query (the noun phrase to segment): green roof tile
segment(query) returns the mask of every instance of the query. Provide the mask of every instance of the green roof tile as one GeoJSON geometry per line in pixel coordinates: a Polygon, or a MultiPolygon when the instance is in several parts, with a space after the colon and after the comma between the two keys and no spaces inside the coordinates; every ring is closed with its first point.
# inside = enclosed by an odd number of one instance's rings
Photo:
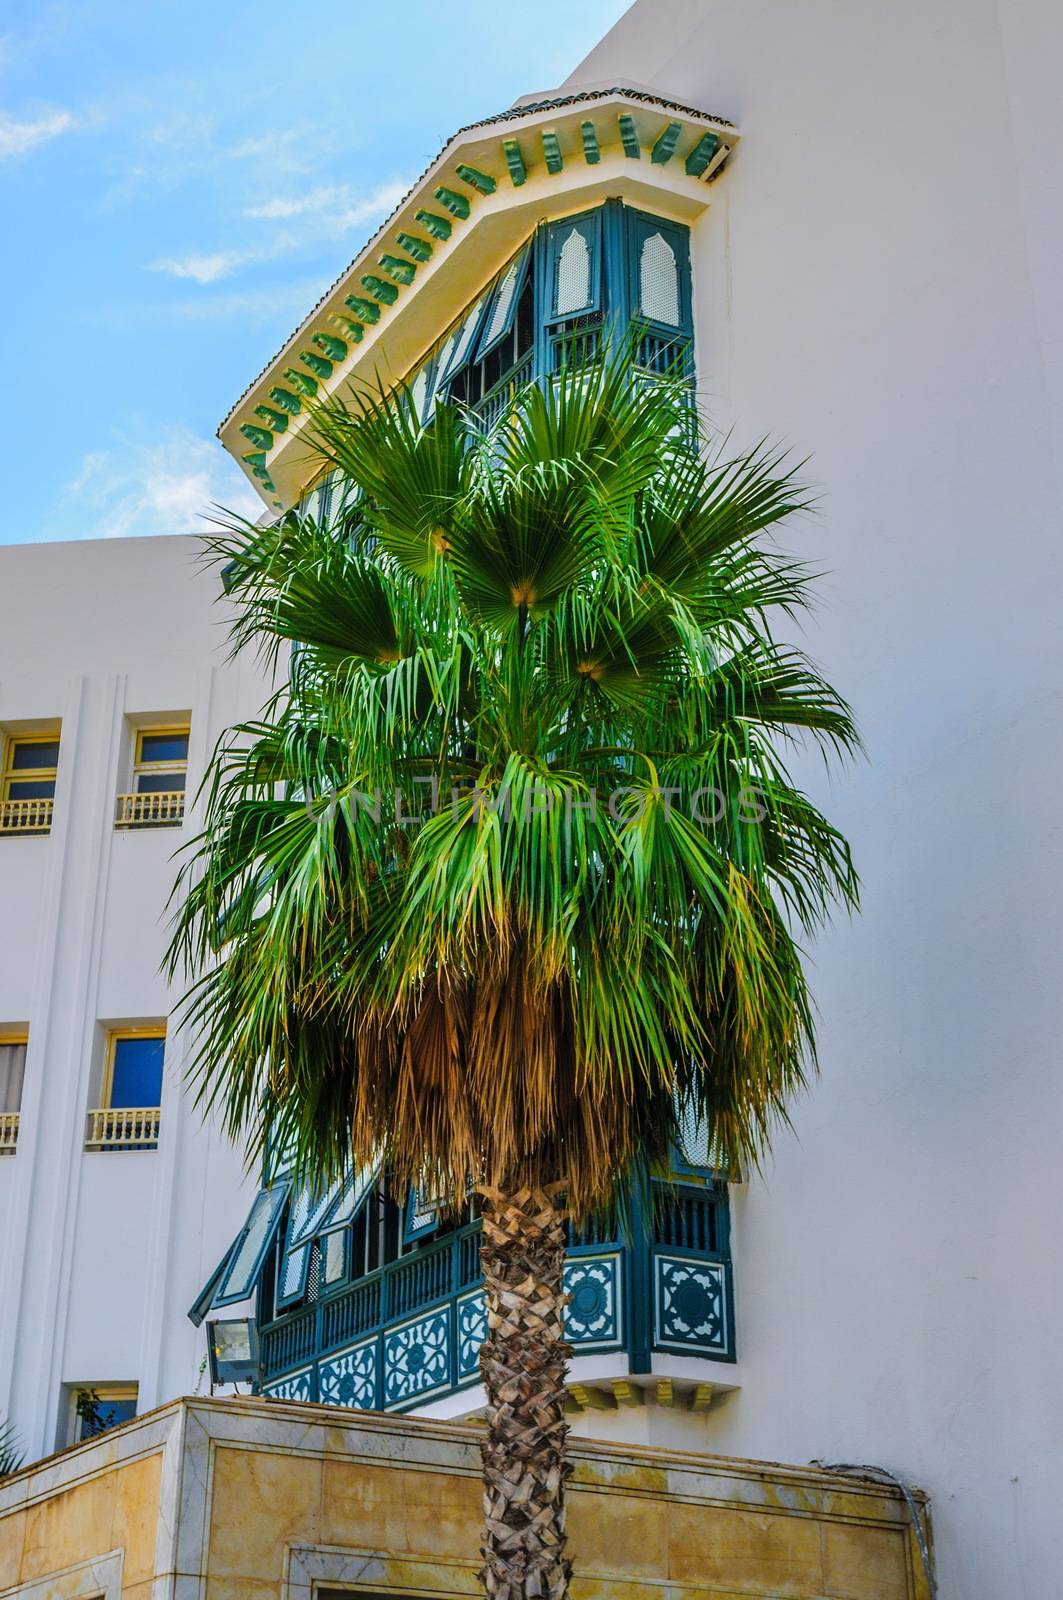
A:
{"type": "Polygon", "coordinates": [[[522,186],[526,180],[527,173],[522,153],[516,139],[507,139],[502,141],[502,146],[510,176],[514,186],[522,186]]]}
{"type": "Polygon", "coordinates": [[[651,158],[654,163],[663,165],[669,161],[675,150],[682,131],[682,125],[678,122],[672,120],[660,135],[653,146],[651,158]]]}
{"type": "MultiPolygon", "coordinates": [[[[453,215],[464,221],[469,217],[471,208],[468,198],[464,195],[456,192],[445,186],[441,186],[435,190],[435,198],[453,215]]],[[[424,220],[424,213],[418,213],[418,220],[424,220]]]]}
{"type": "Polygon", "coordinates": [[[718,150],[720,143],[719,136],[712,132],[706,132],[688,155],[685,162],[685,170],[688,175],[699,176],[706,170],[718,150]]]}
{"type": "Polygon", "coordinates": [[[333,362],[310,351],[300,351],[298,357],[315,375],[322,379],[327,379],[331,377],[333,372],[333,362]]]}
{"type": "Polygon", "coordinates": [[[496,179],[464,163],[460,163],[456,170],[459,178],[484,195],[491,195],[497,188],[496,179]]]}
{"type": "Polygon", "coordinates": [[[618,122],[621,139],[625,154],[631,158],[641,158],[641,147],[634,118],[628,113],[619,113],[618,122]]]}
{"type": "Polygon", "coordinates": [[[563,169],[564,162],[559,139],[557,133],[551,130],[544,130],[541,135],[541,140],[545,159],[548,171],[554,175],[563,169]]]}
{"type": "Polygon", "coordinates": [[[428,260],[434,251],[430,242],[404,231],[397,234],[397,241],[400,247],[416,260],[423,262],[428,260]]]}
{"type": "Polygon", "coordinates": [[[437,239],[446,240],[450,238],[452,231],[452,225],[447,219],[427,210],[419,210],[416,214],[416,219],[423,227],[437,239]]]}

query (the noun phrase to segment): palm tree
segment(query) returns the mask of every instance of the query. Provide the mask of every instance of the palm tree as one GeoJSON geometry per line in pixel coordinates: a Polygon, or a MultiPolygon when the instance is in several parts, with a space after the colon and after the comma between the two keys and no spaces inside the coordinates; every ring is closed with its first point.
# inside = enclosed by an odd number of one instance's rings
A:
{"type": "Polygon", "coordinates": [[[185,1008],[199,1039],[195,1068],[206,1104],[222,1108],[231,1131],[292,1150],[297,1166],[323,1181],[348,1163],[382,1159],[395,1181],[462,1197],[470,1174],[480,1189],[489,1334],[480,1359],[486,1397],[484,1583],[497,1600],[566,1594],[563,1264],[566,1219],[605,1205],[634,1170],[666,1170],[681,1115],[702,1118],[731,1160],[753,1160],[813,1058],[812,1012],[796,938],[817,928],[832,901],[854,904],[857,886],[846,843],[789,778],[780,751],[805,736],[843,754],[857,742],[848,708],[801,654],[776,642],[772,622],[805,606],[809,573],[761,536],[808,501],[779,457],[763,448],[726,462],[701,437],[683,385],[637,386],[616,362],[563,373],[554,384],[528,387],[494,428],[447,404],[422,428],[404,391],[330,399],[315,412],[315,446],[346,492],[327,524],[290,512],[266,530],[233,521],[210,543],[236,608],[232,645],[289,661],[285,684],[259,721],[234,728],[218,747],[207,784],[206,821],[181,878],[171,964],[198,974],[185,1008]]]}
{"type": "Polygon", "coordinates": [[[19,1445],[18,1437],[13,1427],[0,1418],[0,1480],[18,1471],[23,1464],[23,1457],[19,1445]]]}

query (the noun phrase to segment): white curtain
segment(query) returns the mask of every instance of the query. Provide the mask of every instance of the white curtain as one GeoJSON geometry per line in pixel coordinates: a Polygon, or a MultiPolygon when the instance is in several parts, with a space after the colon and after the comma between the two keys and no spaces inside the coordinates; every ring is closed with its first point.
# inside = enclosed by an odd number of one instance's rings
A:
{"type": "Polygon", "coordinates": [[[20,1112],[26,1053],[26,1043],[0,1043],[0,1114],[20,1112]]]}

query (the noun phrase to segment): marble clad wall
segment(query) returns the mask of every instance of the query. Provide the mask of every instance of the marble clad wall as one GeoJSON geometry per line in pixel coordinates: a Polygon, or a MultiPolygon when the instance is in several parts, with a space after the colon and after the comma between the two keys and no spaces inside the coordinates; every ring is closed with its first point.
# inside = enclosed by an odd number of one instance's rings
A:
{"type": "MultiPolygon", "coordinates": [[[[314,1600],[315,1589],[326,1588],[476,1596],[481,1502],[476,1428],[284,1402],[194,1399],[174,1402],[98,1440],[63,1453],[0,1484],[0,1595],[50,1600],[314,1600]]],[[[575,1568],[573,1600],[900,1600],[929,1600],[903,1503],[892,1490],[838,1481],[814,1470],[574,1440],[568,1525],[575,1568]]]]}
{"type": "Polygon", "coordinates": [[[155,1439],[139,1441],[137,1422],[121,1433],[62,1454],[0,1483],[0,1595],[19,1594],[38,1600],[76,1600],[82,1596],[151,1600],[156,1571],[164,1449],[155,1439]],[[147,1443],[144,1454],[136,1453],[137,1442],[147,1443]]]}

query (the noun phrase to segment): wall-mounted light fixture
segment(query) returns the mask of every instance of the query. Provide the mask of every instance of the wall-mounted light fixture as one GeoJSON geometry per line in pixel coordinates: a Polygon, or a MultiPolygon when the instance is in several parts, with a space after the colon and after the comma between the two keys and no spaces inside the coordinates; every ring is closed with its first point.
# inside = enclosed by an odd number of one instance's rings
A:
{"type": "Polygon", "coordinates": [[[212,1320],[207,1322],[208,1352],[211,1380],[212,1385],[246,1382],[256,1386],[259,1374],[259,1347],[257,1326],[255,1318],[212,1320]]]}

